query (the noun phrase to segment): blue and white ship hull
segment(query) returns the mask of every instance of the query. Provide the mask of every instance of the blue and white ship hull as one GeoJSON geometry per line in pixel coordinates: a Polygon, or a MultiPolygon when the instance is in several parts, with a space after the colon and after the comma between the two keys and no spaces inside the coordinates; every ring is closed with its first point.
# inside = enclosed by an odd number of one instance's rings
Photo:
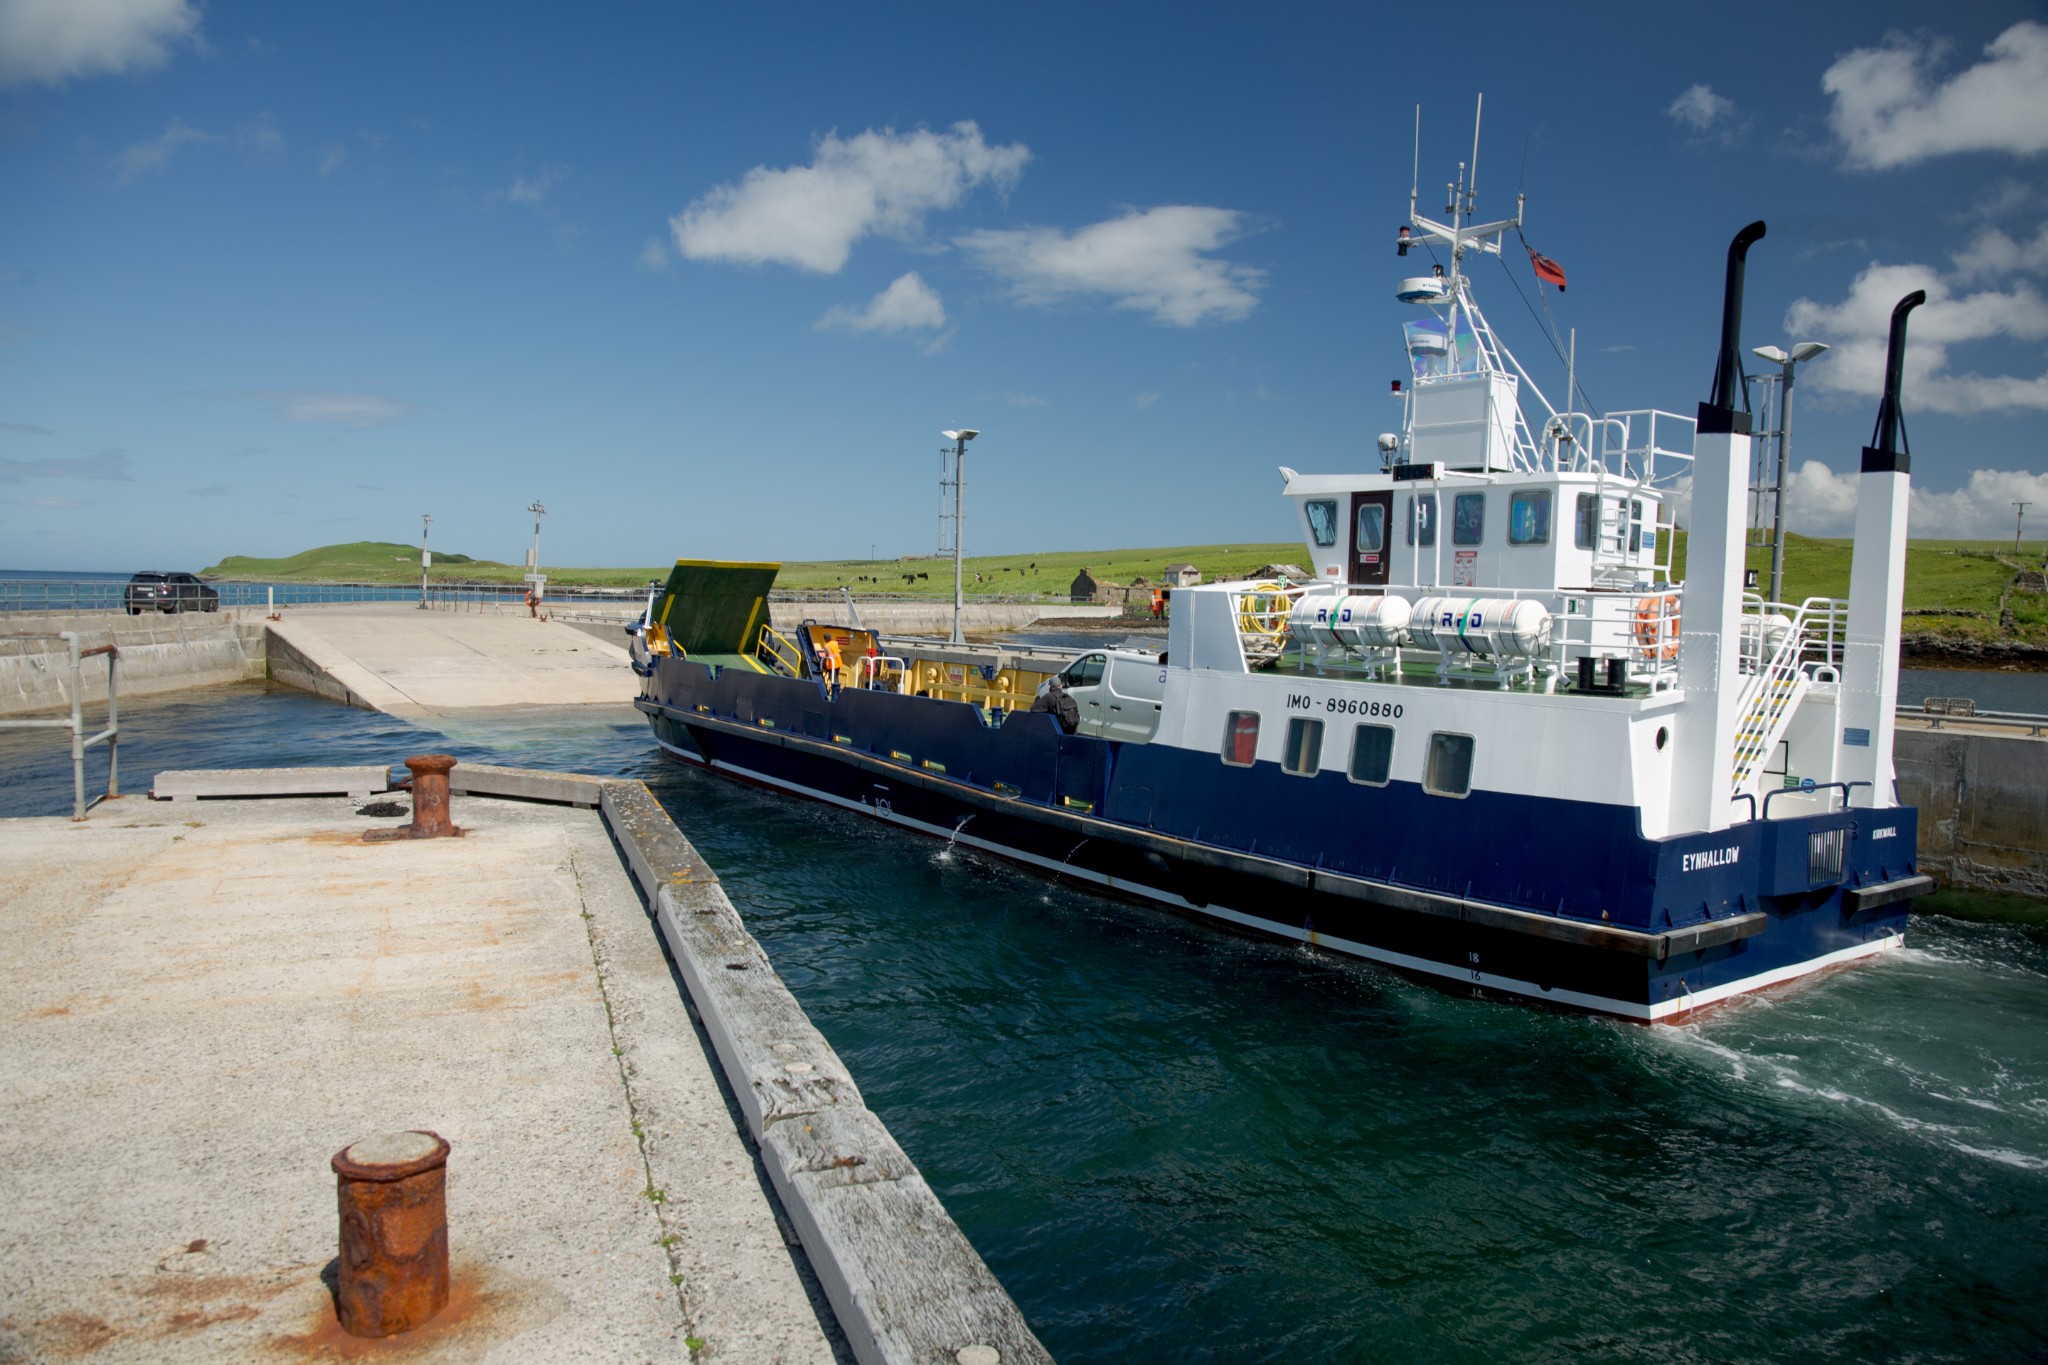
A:
{"type": "Polygon", "coordinates": [[[1063,734],[1051,715],[1015,712],[993,726],[976,706],[869,690],[827,695],[817,682],[664,658],[639,702],[663,748],[679,758],[1126,894],[1448,981],[1642,1021],[1669,1020],[1728,997],[1884,951],[1901,943],[1913,881],[1914,811],[1855,811],[1752,823],[1709,835],[1645,839],[1627,807],[1475,790],[1448,823],[1418,782],[1361,787],[1336,770],[1304,780],[1269,762],[1225,769],[1213,753],[1063,734]],[[1810,839],[1846,831],[1842,873],[1817,886],[1808,875],[1810,839]]]}

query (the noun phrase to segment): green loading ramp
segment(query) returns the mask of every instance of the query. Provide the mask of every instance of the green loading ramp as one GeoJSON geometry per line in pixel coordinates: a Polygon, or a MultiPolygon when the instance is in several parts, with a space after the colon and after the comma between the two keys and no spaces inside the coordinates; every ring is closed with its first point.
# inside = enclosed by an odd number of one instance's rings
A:
{"type": "Polygon", "coordinates": [[[654,619],[666,629],[674,643],[692,658],[715,663],[742,663],[758,669],[754,654],[761,627],[769,621],[768,596],[781,564],[690,560],[677,560],[655,609],[654,619]]]}

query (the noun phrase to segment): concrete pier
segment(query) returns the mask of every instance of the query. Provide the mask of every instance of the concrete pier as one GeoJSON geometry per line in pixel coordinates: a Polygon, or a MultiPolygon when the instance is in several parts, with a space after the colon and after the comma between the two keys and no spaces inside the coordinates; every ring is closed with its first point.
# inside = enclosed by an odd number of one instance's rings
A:
{"type": "Polygon", "coordinates": [[[564,623],[510,615],[421,611],[402,604],[378,603],[285,613],[269,626],[269,677],[350,704],[409,718],[515,706],[629,704],[639,689],[622,642],[613,643],[564,623]]]}
{"type": "MultiPolygon", "coordinates": [[[[271,1359],[941,1361],[981,1344],[1011,1363],[1046,1358],[1017,1312],[848,1081],[789,1129],[832,1131],[847,1148],[810,1170],[756,1144],[760,1079],[720,1059],[734,1042],[827,1084],[845,1069],[795,1006],[710,872],[641,784],[462,765],[452,815],[463,837],[364,844],[364,832],[401,825],[404,815],[365,817],[347,797],[206,800],[205,773],[165,781],[199,800],[107,802],[82,825],[58,818],[0,822],[0,826],[0,1360],[195,1361],[271,1359]],[[429,1128],[449,1139],[447,1206],[454,1293],[448,1308],[416,1332],[373,1345],[340,1333],[332,1296],[338,1228],[331,1154],[368,1135],[429,1128]],[[731,975],[726,960],[746,961],[750,989],[784,1002],[767,1037],[726,1000],[692,999],[679,980],[731,975]],[[717,962],[680,949],[672,971],[656,921],[680,916],[717,931],[717,962]],[[864,1244],[835,1235],[849,1219],[888,1235],[864,1244]],[[720,1047],[692,1021],[702,1009],[720,1047]]],[[[261,780],[243,772],[215,785],[244,794],[261,780]]]]}

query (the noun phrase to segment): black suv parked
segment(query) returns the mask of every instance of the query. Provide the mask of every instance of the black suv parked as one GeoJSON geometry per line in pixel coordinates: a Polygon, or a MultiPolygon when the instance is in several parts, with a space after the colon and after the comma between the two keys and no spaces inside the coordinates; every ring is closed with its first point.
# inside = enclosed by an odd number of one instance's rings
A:
{"type": "Polygon", "coordinates": [[[129,614],[138,615],[147,610],[166,612],[197,611],[213,612],[219,610],[219,593],[189,573],[144,571],[134,574],[125,590],[125,604],[129,614]]]}

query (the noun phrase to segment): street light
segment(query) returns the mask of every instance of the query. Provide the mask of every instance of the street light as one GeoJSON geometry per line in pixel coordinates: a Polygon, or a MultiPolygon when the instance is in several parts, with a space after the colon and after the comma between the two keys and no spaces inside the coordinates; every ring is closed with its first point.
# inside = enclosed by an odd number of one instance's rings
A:
{"type": "Polygon", "coordinates": [[[539,553],[541,518],[548,512],[543,503],[537,499],[525,509],[535,516],[534,539],[526,577],[530,585],[529,594],[529,605],[536,615],[544,579],[539,570],[539,553]]]}
{"type": "Polygon", "coordinates": [[[964,603],[963,590],[963,568],[964,455],[967,443],[981,434],[977,429],[942,430],[942,436],[955,443],[954,454],[954,481],[956,501],[953,531],[955,568],[955,588],[952,633],[950,643],[964,644],[961,621],[964,603]]]}
{"type": "Polygon", "coordinates": [[[1795,365],[1816,357],[1830,348],[1824,343],[1806,342],[1794,344],[1789,353],[1773,344],[1755,348],[1752,353],[1769,362],[1780,365],[1782,372],[1776,477],[1773,498],[1773,533],[1770,602],[1782,601],[1784,541],[1783,498],[1789,458],[1794,372],[1795,365]]]}

